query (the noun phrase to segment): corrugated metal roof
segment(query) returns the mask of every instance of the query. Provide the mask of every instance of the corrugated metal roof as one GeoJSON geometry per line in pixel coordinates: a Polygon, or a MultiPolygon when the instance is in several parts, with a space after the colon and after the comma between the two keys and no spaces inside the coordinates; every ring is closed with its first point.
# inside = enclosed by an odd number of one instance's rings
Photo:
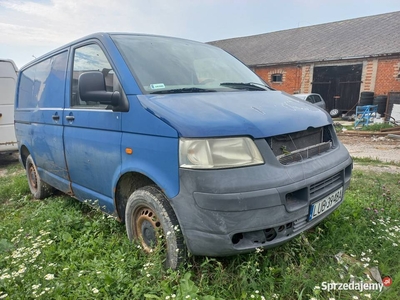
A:
{"type": "Polygon", "coordinates": [[[388,55],[400,53],[400,12],[389,13],[341,21],[274,32],[251,36],[214,41],[208,43],[221,48],[235,56],[249,66],[264,65],[272,65],[288,63],[307,62],[347,59],[364,57],[388,55]]]}

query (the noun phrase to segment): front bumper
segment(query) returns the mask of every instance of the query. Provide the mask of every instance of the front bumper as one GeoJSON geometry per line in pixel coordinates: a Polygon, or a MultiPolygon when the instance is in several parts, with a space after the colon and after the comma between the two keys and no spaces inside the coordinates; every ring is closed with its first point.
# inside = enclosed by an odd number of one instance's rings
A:
{"type": "Polygon", "coordinates": [[[264,140],[255,141],[267,164],[242,168],[219,170],[180,170],[180,193],[170,201],[174,209],[182,229],[188,249],[193,255],[224,256],[249,252],[259,247],[270,248],[281,244],[319,223],[337,208],[340,204],[334,205],[330,210],[310,221],[308,219],[310,205],[342,187],[345,191],[349,185],[352,171],[352,161],[345,147],[337,140],[333,149],[318,156],[290,165],[283,165],[279,163],[264,140]]]}

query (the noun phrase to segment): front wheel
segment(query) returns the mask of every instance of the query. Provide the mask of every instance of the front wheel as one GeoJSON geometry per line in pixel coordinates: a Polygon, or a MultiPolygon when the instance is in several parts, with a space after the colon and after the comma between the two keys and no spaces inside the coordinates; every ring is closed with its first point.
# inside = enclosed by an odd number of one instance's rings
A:
{"type": "Polygon", "coordinates": [[[49,185],[41,180],[35,164],[31,155],[29,155],[26,160],[25,166],[26,168],[26,173],[30,190],[33,195],[34,198],[39,199],[43,199],[51,195],[53,191],[53,188],[49,185]]]}
{"type": "Polygon", "coordinates": [[[148,186],[137,190],[129,197],[125,213],[126,229],[129,240],[138,240],[144,251],[149,253],[159,249],[166,255],[165,266],[168,268],[176,269],[186,256],[186,251],[182,234],[180,230],[178,221],[174,212],[168,200],[162,192],[156,186],[148,186]]]}

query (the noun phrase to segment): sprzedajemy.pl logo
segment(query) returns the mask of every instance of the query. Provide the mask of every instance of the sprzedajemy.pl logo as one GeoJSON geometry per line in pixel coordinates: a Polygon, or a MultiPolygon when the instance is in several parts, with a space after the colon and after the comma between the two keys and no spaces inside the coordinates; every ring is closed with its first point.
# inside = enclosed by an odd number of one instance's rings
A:
{"type": "Polygon", "coordinates": [[[361,292],[366,291],[377,291],[381,292],[384,286],[389,287],[392,283],[392,279],[388,276],[387,276],[382,279],[382,283],[378,283],[364,282],[363,281],[357,282],[344,283],[330,282],[322,282],[321,285],[321,290],[329,291],[338,290],[353,290],[361,292]]]}

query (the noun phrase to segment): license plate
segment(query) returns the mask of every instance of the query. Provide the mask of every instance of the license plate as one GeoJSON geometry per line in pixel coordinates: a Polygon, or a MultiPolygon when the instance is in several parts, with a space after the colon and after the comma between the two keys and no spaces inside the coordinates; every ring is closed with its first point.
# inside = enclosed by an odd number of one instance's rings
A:
{"type": "Polygon", "coordinates": [[[310,210],[308,218],[308,222],[309,221],[328,211],[329,210],[338,203],[342,200],[343,191],[343,187],[339,189],[327,196],[315,203],[310,206],[310,210]]]}

